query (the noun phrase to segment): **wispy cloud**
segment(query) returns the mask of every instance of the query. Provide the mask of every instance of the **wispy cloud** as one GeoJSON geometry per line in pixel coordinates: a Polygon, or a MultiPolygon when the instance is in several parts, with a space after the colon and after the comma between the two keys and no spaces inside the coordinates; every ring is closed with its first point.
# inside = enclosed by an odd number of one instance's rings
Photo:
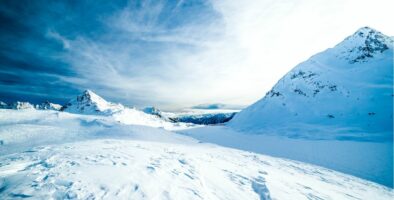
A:
{"type": "MultiPolygon", "coordinates": [[[[146,1],[108,2],[84,1],[76,4],[63,2],[57,3],[35,2],[22,7],[16,3],[0,7],[0,13],[3,18],[11,21],[6,29],[0,32],[0,40],[4,41],[0,55],[7,58],[2,61],[7,70],[26,70],[39,75],[37,91],[42,94],[49,82],[48,76],[41,76],[40,72],[53,73],[60,91],[49,93],[55,97],[65,91],[64,98],[68,97],[74,92],[87,88],[95,90],[108,99],[138,106],[155,105],[167,108],[175,108],[213,102],[219,102],[231,104],[249,104],[261,97],[285,73],[297,64],[317,52],[334,45],[363,25],[369,25],[387,34],[394,34],[394,27],[390,26],[390,19],[394,18],[389,0],[379,0],[373,3],[361,0],[334,1],[276,1],[270,0],[258,1],[204,0],[182,1],[146,1]],[[17,63],[24,63],[31,59],[31,67],[17,63]],[[15,38],[17,45],[6,41],[15,38]],[[14,37],[11,33],[17,33],[18,37],[14,37]],[[4,63],[12,58],[13,62],[4,63]],[[31,10],[36,10],[36,14],[32,14],[31,10]],[[22,9],[20,16],[17,11],[22,9]]],[[[4,94],[10,90],[9,83],[2,83],[0,87],[0,93],[4,94]]],[[[16,82],[14,90],[23,90],[16,82]]],[[[7,75],[0,73],[0,78],[7,75]]]]}

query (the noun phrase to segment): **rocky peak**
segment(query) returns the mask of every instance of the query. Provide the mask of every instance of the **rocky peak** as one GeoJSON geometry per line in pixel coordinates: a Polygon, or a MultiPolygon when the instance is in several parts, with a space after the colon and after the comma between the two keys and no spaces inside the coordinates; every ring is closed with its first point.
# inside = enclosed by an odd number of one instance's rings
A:
{"type": "Polygon", "coordinates": [[[60,110],[62,106],[61,105],[52,103],[48,101],[46,101],[42,103],[41,104],[36,106],[37,109],[44,110],[60,110]]]}
{"type": "Polygon", "coordinates": [[[342,42],[335,47],[341,49],[341,53],[342,57],[349,61],[349,63],[363,62],[367,62],[371,58],[375,57],[375,56],[384,52],[389,49],[393,49],[393,40],[389,37],[376,30],[369,27],[363,27],[358,29],[354,34],[348,37],[342,42]]]}
{"type": "Polygon", "coordinates": [[[83,113],[98,114],[100,113],[105,114],[109,114],[123,109],[124,107],[122,105],[109,102],[108,102],[104,99],[90,90],[85,90],[82,94],[71,100],[65,105],[61,108],[62,111],[66,111],[76,113],[83,113]]]}

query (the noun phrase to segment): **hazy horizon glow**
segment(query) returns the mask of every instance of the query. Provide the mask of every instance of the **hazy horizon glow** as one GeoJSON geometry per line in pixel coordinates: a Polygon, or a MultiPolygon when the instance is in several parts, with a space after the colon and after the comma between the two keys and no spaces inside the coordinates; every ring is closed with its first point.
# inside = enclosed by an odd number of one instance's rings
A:
{"type": "Polygon", "coordinates": [[[325,1],[321,0],[279,1],[270,0],[254,1],[232,1],[228,0],[206,1],[195,0],[191,1],[119,1],[115,2],[97,1],[83,1],[75,3],[36,1],[20,5],[16,2],[0,2],[0,19],[2,23],[0,33],[1,50],[0,55],[0,100],[7,101],[16,99],[38,101],[47,99],[62,103],[85,89],[90,89],[109,100],[129,105],[142,106],[154,105],[162,108],[173,109],[208,103],[220,103],[240,105],[248,105],[258,100],[288,71],[314,54],[334,46],[362,26],[369,26],[378,30],[387,35],[394,35],[394,27],[391,21],[394,17],[392,10],[394,3],[389,0],[377,0],[373,2],[360,0],[337,0],[325,1]]]}

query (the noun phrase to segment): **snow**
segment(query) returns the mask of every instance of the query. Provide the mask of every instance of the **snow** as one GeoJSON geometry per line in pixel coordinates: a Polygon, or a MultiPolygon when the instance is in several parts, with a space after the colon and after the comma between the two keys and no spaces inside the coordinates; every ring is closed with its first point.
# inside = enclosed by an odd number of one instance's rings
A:
{"type": "Polygon", "coordinates": [[[278,131],[279,126],[282,135],[293,134],[299,130],[303,132],[315,132],[313,138],[323,138],[330,137],[345,138],[350,133],[354,136],[360,135],[364,138],[376,141],[381,140],[392,141],[393,113],[393,40],[379,32],[369,28],[362,28],[353,35],[347,38],[335,47],[313,56],[308,60],[298,65],[288,73],[267,93],[265,97],[240,112],[230,121],[229,126],[238,130],[256,132],[268,132],[272,129],[278,131]],[[315,126],[326,131],[320,132],[314,131],[315,126]]]}
{"type": "MultiPolygon", "coordinates": [[[[85,140],[95,138],[98,134],[102,137],[124,137],[123,133],[126,128],[128,135],[137,138],[142,138],[141,133],[148,132],[151,134],[143,137],[152,137],[150,140],[166,141],[174,139],[176,137],[168,137],[169,132],[161,128],[156,128],[149,126],[141,126],[141,124],[127,127],[128,117],[122,123],[112,116],[94,115],[84,115],[48,110],[10,110],[0,109],[0,140],[0,144],[7,146],[7,148],[0,148],[0,154],[9,153],[16,151],[22,151],[31,146],[68,142],[76,140],[85,140]],[[116,134],[111,135],[114,131],[116,134]]],[[[186,128],[174,123],[169,129],[186,128]]],[[[136,121],[130,121],[130,124],[137,123],[136,121]]],[[[145,123],[143,120],[141,123],[145,123]]]]}
{"type": "Polygon", "coordinates": [[[365,141],[350,140],[324,139],[312,139],[309,137],[294,137],[284,136],[273,132],[265,134],[258,134],[239,132],[224,126],[207,126],[205,127],[192,128],[185,130],[178,130],[179,133],[189,136],[204,142],[214,143],[219,145],[273,156],[296,160],[321,166],[382,184],[393,188],[393,142],[387,142],[365,141]]]}
{"type": "Polygon", "coordinates": [[[0,155],[0,199],[26,198],[41,199],[123,199],[127,198],[138,199],[306,199],[310,198],[335,199],[392,199],[394,195],[392,190],[383,186],[351,176],[309,164],[242,151],[199,142],[191,138],[161,129],[143,126],[125,125],[112,120],[109,116],[72,114],[48,110],[0,110],[0,126],[5,128],[0,131],[2,143],[0,155]]]}
{"type": "Polygon", "coordinates": [[[113,114],[112,117],[117,121],[124,124],[133,125],[142,125],[154,127],[160,127],[169,130],[182,129],[186,128],[191,125],[180,123],[171,123],[171,122],[156,115],[147,114],[141,111],[134,109],[126,108],[118,112],[113,114]]]}

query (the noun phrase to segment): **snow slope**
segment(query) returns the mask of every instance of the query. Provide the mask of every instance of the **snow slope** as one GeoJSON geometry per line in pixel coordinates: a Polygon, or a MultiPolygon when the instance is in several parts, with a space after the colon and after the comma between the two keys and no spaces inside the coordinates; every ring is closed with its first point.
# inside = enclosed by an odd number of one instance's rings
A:
{"type": "Polygon", "coordinates": [[[24,151],[33,146],[70,142],[77,140],[86,140],[93,139],[97,137],[126,138],[147,138],[151,141],[171,142],[175,139],[179,140],[185,136],[171,136],[170,138],[168,133],[173,133],[165,130],[147,126],[135,125],[131,126],[119,122],[111,116],[75,114],[49,110],[12,110],[0,109],[0,154],[5,154],[24,151]],[[128,135],[122,135],[125,131],[128,135]],[[144,135],[145,131],[150,134],[144,135]]]}
{"type": "Polygon", "coordinates": [[[313,164],[328,168],[337,171],[359,177],[368,180],[393,188],[393,142],[388,142],[368,141],[340,140],[330,139],[318,140],[307,138],[291,138],[275,134],[257,134],[240,132],[225,126],[207,126],[203,127],[199,127],[176,131],[182,134],[192,137],[201,141],[217,144],[223,146],[244,150],[262,154],[290,159],[313,164]]]}
{"type": "Polygon", "coordinates": [[[160,127],[169,130],[182,129],[188,127],[189,125],[182,123],[173,123],[155,115],[147,114],[139,110],[132,108],[126,108],[118,112],[113,114],[112,117],[119,122],[124,124],[133,125],[142,125],[154,127],[160,127]]]}
{"type": "Polygon", "coordinates": [[[383,186],[348,175],[312,165],[294,161],[282,159],[201,143],[188,137],[182,136],[175,133],[151,127],[123,125],[105,116],[72,114],[54,111],[22,110],[8,110],[0,109],[0,138],[2,142],[0,156],[0,199],[30,198],[35,199],[179,199],[378,199],[392,199],[394,195],[392,190],[383,186]]]}
{"type": "Polygon", "coordinates": [[[264,132],[277,132],[294,137],[308,137],[317,139],[336,138],[341,139],[383,141],[392,141],[393,113],[393,40],[381,33],[365,26],[334,47],[313,56],[308,60],[298,65],[288,73],[260,100],[240,112],[230,121],[229,126],[243,131],[264,132]]]}

